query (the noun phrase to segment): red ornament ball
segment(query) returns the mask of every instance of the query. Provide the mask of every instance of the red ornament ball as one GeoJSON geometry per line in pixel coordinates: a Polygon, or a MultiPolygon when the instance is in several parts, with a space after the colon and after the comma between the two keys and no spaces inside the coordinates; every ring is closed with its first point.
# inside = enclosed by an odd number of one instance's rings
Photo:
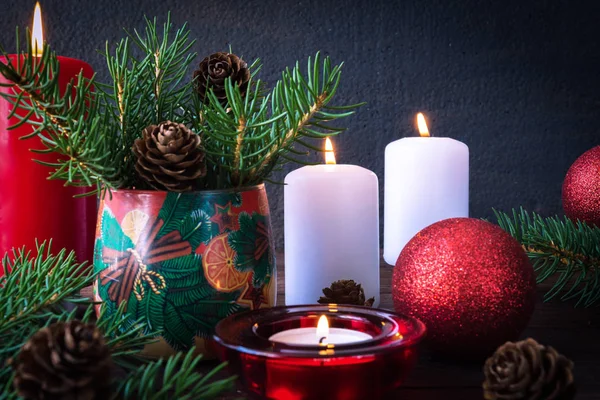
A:
{"type": "Polygon", "coordinates": [[[600,145],[586,152],[577,159],[569,169],[564,181],[562,191],[562,196],[563,208],[567,217],[575,221],[580,220],[592,225],[600,226],[600,145]]]}
{"type": "Polygon", "coordinates": [[[435,223],[424,229],[411,239],[400,254],[393,273],[392,292],[396,312],[413,316],[423,321],[427,327],[429,345],[436,351],[452,357],[475,359],[486,357],[493,353],[498,346],[508,341],[515,341],[527,325],[534,309],[536,295],[534,270],[526,254],[518,242],[498,226],[478,219],[466,218],[452,218],[435,223]]]}

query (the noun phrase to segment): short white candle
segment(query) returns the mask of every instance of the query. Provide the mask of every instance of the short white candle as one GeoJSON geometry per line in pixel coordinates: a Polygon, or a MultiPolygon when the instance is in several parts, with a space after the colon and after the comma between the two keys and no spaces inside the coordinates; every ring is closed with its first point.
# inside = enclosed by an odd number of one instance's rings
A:
{"type": "Polygon", "coordinates": [[[464,143],[450,138],[429,137],[429,132],[422,114],[418,118],[421,137],[404,138],[391,143],[386,147],[385,154],[384,226],[384,261],[394,266],[400,253],[409,240],[422,229],[438,221],[453,217],[468,217],[469,205],[469,149],[464,143]]]}
{"type": "Polygon", "coordinates": [[[327,318],[323,314],[319,321],[319,325],[315,328],[301,328],[291,329],[276,333],[269,338],[270,341],[292,345],[312,345],[316,346],[330,344],[345,344],[356,343],[372,339],[372,336],[366,333],[348,329],[338,328],[329,328],[327,318]],[[327,327],[323,329],[323,320],[327,327]]]}
{"type": "MultiPolygon", "coordinates": [[[[379,289],[379,221],[378,178],[372,171],[353,165],[328,164],[302,167],[288,174],[285,179],[284,196],[285,256],[285,301],[286,305],[315,304],[322,294],[322,290],[336,280],[352,279],[361,284],[367,298],[375,297],[375,307],[380,303],[379,289]]],[[[327,153],[331,161],[333,155],[332,151],[327,153]]]]}

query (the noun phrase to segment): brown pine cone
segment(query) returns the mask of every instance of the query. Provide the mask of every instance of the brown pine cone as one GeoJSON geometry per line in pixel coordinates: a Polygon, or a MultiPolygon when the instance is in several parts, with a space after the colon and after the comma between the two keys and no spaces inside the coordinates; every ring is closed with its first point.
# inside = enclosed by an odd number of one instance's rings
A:
{"type": "Polygon", "coordinates": [[[182,124],[165,121],[155,125],[151,125],[142,132],[142,138],[136,139],[132,149],[137,158],[135,168],[137,172],[149,185],[158,190],[165,190],[177,192],[181,192],[193,190],[197,180],[206,174],[206,166],[204,162],[205,154],[199,146],[201,141],[199,136],[182,124]]]}
{"type": "Polygon", "coordinates": [[[485,400],[572,400],[575,395],[575,389],[573,371],[574,363],[551,347],[544,347],[531,338],[516,343],[508,342],[497,349],[493,356],[486,361],[484,368],[485,379],[483,386],[485,400]]]}
{"type": "Polygon", "coordinates": [[[365,301],[365,294],[361,284],[357,284],[354,280],[339,280],[332,283],[330,287],[322,289],[324,296],[319,298],[318,303],[323,304],[328,304],[332,303],[339,304],[356,305],[372,307],[375,299],[373,297],[365,301]]]}
{"type": "Polygon", "coordinates": [[[12,364],[15,371],[15,376],[13,384],[19,396],[31,400],[59,400],[104,400],[110,398],[111,392],[111,377],[113,365],[110,353],[102,334],[93,324],[85,324],[79,321],[71,321],[66,323],[55,323],[36,332],[25,344],[12,364]]]}
{"type": "Polygon", "coordinates": [[[199,97],[202,102],[208,102],[206,94],[208,89],[212,89],[216,97],[220,100],[221,104],[225,104],[227,100],[225,89],[225,79],[230,78],[232,82],[239,87],[241,95],[245,95],[251,75],[246,63],[235,54],[223,52],[217,52],[207,57],[199,64],[199,68],[194,72],[193,77],[196,91],[199,97]]]}

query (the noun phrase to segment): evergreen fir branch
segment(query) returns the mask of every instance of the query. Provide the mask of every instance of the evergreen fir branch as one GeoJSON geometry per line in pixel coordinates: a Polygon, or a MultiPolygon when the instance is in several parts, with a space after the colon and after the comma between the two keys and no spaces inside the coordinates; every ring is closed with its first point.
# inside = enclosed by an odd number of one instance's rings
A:
{"type": "MultiPolygon", "coordinates": [[[[336,93],[341,77],[342,64],[332,67],[329,56],[323,59],[318,52],[313,59],[309,57],[306,78],[302,73],[298,62],[292,70],[286,69],[282,74],[282,79],[275,85],[272,94],[274,114],[278,111],[286,113],[286,118],[276,122],[278,130],[284,133],[279,135],[277,143],[269,149],[260,163],[252,168],[249,173],[251,182],[261,181],[270,174],[280,161],[279,157],[284,156],[296,147],[302,147],[302,142],[297,140],[314,135],[314,128],[319,129],[318,133],[324,137],[338,134],[345,129],[322,125],[315,121],[333,121],[353,114],[354,110],[362,104],[348,106],[351,110],[344,113],[335,114],[327,111],[326,108],[336,93]]],[[[305,163],[290,157],[285,157],[288,161],[305,163]]]]}
{"type": "Polygon", "coordinates": [[[79,296],[79,290],[91,283],[91,277],[86,273],[87,265],[76,263],[74,252],[68,253],[63,249],[54,255],[51,251],[51,242],[38,245],[34,254],[24,248],[13,251],[12,256],[7,254],[3,257],[0,270],[4,274],[0,279],[0,344],[0,399],[9,399],[16,398],[12,388],[12,380],[13,372],[8,361],[15,356],[28,338],[38,330],[55,322],[66,321],[74,318],[76,310],[73,306],[67,308],[67,304],[79,304],[88,301],[79,296]]]}
{"type": "Polygon", "coordinates": [[[135,160],[131,153],[133,143],[147,126],[167,120],[177,121],[182,120],[183,109],[181,105],[187,103],[191,95],[191,83],[181,84],[186,77],[187,68],[196,56],[188,53],[195,41],[189,39],[189,30],[186,25],[176,30],[171,39],[173,28],[168,15],[162,31],[162,37],[158,34],[157,20],[146,19],[146,27],[143,33],[135,31],[117,43],[112,54],[108,42],[104,53],[112,80],[112,85],[98,84],[107,99],[106,108],[111,110],[110,114],[116,118],[120,132],[120,143],[111,153],[117,155],[116,159],[121,161],[119,170],[121,176],[126,177],[120,185],[126,187],[143,186],[143,182],[136,181],[134,171],[135,160]]]}
{"type": "Polygon", "coordinates": [[[48,308],[65,302],[78,303],[85,301],[77,294],[83,287],[91,285],[92,277],[87,273],[88,266],[84,263],[79,264],[75,260],[74,252],[67,253],[64,248],[54,256],[51,251],[51,243],[43,243],[38,246],[34,255],[24,248],[14,251],[12,257],[5,255],[2,261],[2,269],[5,275],[0,278],[0,325],[0,337],[9,334],[11,330],[22,324],[37,320],[41,317],[47,317],[55,313],[48,308]]]}
{"type": "Polygon", "coordinates": [[[180,353],[165,360],[160,360],[149,362],[135,370],[120,384],[118,392],[123,400],[135,399],[156,400],[166,400],[174,398],[183,400],[192,399],[210,399],[232,388],[236,377],[229,378],[208,382],[227,364],[222,364],[215,368],[209,373],[204,376],[195,369],[203,356],[194,355],[194,348],[184,355],[180,353]],[[155,379],[162,374],[162,379],[155,379]]]}
{"type": "Polygon", "coordinates": [[[145,54],[148,61],[147,67],[151,76],[149,83],[153,91],[151,100],[155,113],[155,123],[170,120],[178,119],[182,110],[181,105],[187,103],[192,93],[192,82],[181,83],[187,76],[188,67],[196,57],[196,53],[188,53],[196,41],[188,39],[190,34],[187,23],[176,30],[171,40],[170,35],[173,28],[169,13],[163,27],[162,37],[158,34],[157,19],[146,19],[145,36],[136,31],[129,35],[140,50],[145,54]]]}
{"type": "Polygon", "coordinates": [[[576,305],[590,306],[596,304],[600,299],[600,228],[590,226],[580,221],[574,222],[567,218],[562,219],[557,217],[544,218],[535,213],[529,213],[521,208],[520,210],[513,210],[512,214],[494,211],[499,225],[521,243],[532,262],[537,275],[538,283],[549,281],[552,285],[545,295],[546,301],[558,296],[562,301],[576,300],[576,305]]]}
{"type": "Polygon", "coordinates": [[[112,54],[107,42],[105,56],[109,72],[112,78],[112,85],[97,84],[98,88],[102,91],[105,99],[105,107],[117,128],[114,134],[118,137],[117,143],[111,152],[116,160],[120,160],[118,167],[120,176],[124,177],[122,186],[131,187],[135,181],[133,171],[134,159],[131,153],[131,147],[143,130],[154,118],[154,112],[151,101],[151,87],[147,85],[151,78],[148,71],[148,58],[137,61],[133,59],[131,40],[127,37],[116,44],[112,54]]]}
{"type": "MultiPolygon", "coordinates": [[[[116,364],[126,368],[140,363],[140,352],[144,346],[155,341],[156,332],[144,333],[146,327],[141,319],[133,324],[130,322],[131,318],[127,315],[126,308],[126,302],[122,302],[116,310],[109,312],[102,308],[100,314],[95,322],[97,327],[102,331],[106,339],[106,344],[110,349],[113,360],[116,364]]],[[[86,322],[92,322],[95,314],[91,313],[88,317],[83,319],[86,322]]]]}
{"type": "Polygon", "coordinates": [[[224,87],[227,101],[223,106],[210,87],[206,95],[209,104],[202,104],[194,90],[194,82],[187,79],[187,71],[196,55],[190,52],[193,45],[187,24],[176,30],[172,25],[169,16],[161,31],[156,20],[147,20],[144,32],[134,31],[113,47],[107,44],[104,54],[111,80],[109,85],[84,77],[82,73],[68,85],[63,94],[59,86],[59,60],[46,45],[41,58],[34,56],[30,41],[24,50],[17,48],[18,60],[0,63],[0,72],[8,82],[0,94],[14,106],[10,116],[17,120],[12,129],[27,123],[34,129],[26,138],[39,137],[45,147],[38,152],[58,154],[57,161],[41,163],[53,169],[48,179],[61,179],[74,186],[95,186],[102,189],[127,188],[143,189],[147,184],[136,175],[131,147],[147,126],[168,120],[185,123],[202,135],[202,145],[206,152],[208,175],[199,182],[200,187],[211,189],[238,187],[257,184],[266,180],[272,172],[288,162],[307,163],[298,158],[321,148],[310,141],[339,133],[345,130],[331,123],[351,115],[360,104],[337,106],[330,104],[339,86],[342,65],[332,65],[330,59],[319,54],[309,59],[306,71],[302,72],[298,63],[291,69],[286,69],[271,91],[267,93],[266,86],[256,75],[262,66],[257,59],[250,67],[250,79],[243,95],[237,84],[226,78],[224,87]]]}
{"type": "Polygon", "coordinates": [[[161,361],[147,363],[140,353],[144,346],[155,341],[155,333],[144,334],[145,327],[141,320],[132,324],[126,312],[126,303],[122,303],[117,309],[109,312],[103,307],[100,316],[95,320],[94,304],[79,295],[79,291],[92,283],[94,278],[85,263],[76,263],[74,252],[68,253],[63,249],[54,255],[51,250],[51,244],[41,243],[34,254],[24,248],[14,251],[12,255],[6,254],[2,261],[1,269],[4,274],[0,279],[0,345],[0,400],[17,399],[12,384],[14,374],[9,360],[15,357],[28,339],[40,329],[53,323],[74,320],[81,311],[80,306],[88,304],[80,320],[94,324],[103,332],[114,362],[126,371],[127,378],[122,382],[115,382],[115,390],[121,390],[128,399],[137,394],[153,394],[143,399],[166,399],[169,394],[175,394],[177,398],[211,398],[230,388],[234,378],[207,382],[222,366],[203,377],[195,370],[200,358],[193,355],[194,349],[183,359],[178,355],[168,358],[166,362],[161,361]],[[159,381],[158,376],[163,376],[163,382],[159,381]]]}
{"type": "Polygon", "coordinates": [[[43,164],[54,169],[48,179],[61,179],[74,186],[95,186],[109,189],[134,186],[136,182],[131,149],[134,141],[148,125],[170,120],[178,121],[183,119],[183,105],[190,100],[192,82],[181,83],[186,79],[187,69],[196,54],[188,53],[194,42],[189,39],[189,30],[185,25],[172,34],[173,28],[168,17],[160,37],[156,20],[148,21],[144,35],[137,32],[117,43],[112,54],[107,43],[105,55],[112,82],[109,86],[86,78],[80,73],[62,93],[59,86],[59,74],[60,64],[55,53],[45,44],[42,57],[35,56],[29,40],[26,49],[20,49],[17,35],[17,61],[11,61],[3,49],[1,54],[7,57],[7,62],[0,64],[0,72],[8,82],[0,93],[13,107],[10,117],[15,117],[17,121],[11,129],[27,123],[32,126],[32,133],[23,138],[39,137],[45,147],[41,152],[58,154],[57,162],[43,164]],[[135,57],[134,47],[142,53],[140,57],[135,57]]]}
{"type": "Polygon", "coordinates": [[[229,179],[226,183],[234,187],[257,184],[264,181],[276,167],[288,161],[306,164],[306,162],[289,156],[289,153],[304,156],[309,150],[321,149],[303,139],[322,138],[340,133],[345,129],[332,126],[327,123],[352,115],[361,104],[337,107],[330,106],[330,102],[336,93],[340,81],[342,64],[332,66],[329,57],[323,59],[319,53],[313,58],[309,58],[306,76],[302,73],[298,62],[292,70],[287,69],[269,94],[263,95],[264,84],[252,76],[247,93],[243,97],[238,87],[228,79],[225,84],[227,107],[223,106],[210,89],[206,96],[209,103],[193,114],[201,116],[196,119],[196,128],[202,132],[203,141],[210,167],[214,170],[216,165],[229,173],[229,179]]]}

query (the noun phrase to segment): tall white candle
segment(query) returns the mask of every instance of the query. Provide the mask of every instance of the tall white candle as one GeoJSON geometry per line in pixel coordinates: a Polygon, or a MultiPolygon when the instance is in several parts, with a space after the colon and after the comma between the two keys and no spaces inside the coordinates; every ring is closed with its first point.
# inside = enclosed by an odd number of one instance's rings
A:
{"type": "Polygon", "coordinates": [[[374,172],[358,166],[329,164],[303,167],[288,174],[285,179],[284,198],[285,246],[285,301],[287,305],[302,304],[315,304],[322,294],[322,289],[329,286],[333,281],[344,279],[352,279],[361,284],[367,298],[375,296],[375,306],[379,303],[379,222],[378,179],[374,172]]]}
{"type": "Polygon", "coordinates": [[[384,261],[394,266],[400,253],[409,240],[422,229],[435,222],[452,217],[467,217],[469,205],[469,149],[464,143],[450,138],[430,137],[424,118],[421,113],[418,118],[421,137],[404,138],[391,143],[386,147],[385,154],[384,226],[384,261]]]}

